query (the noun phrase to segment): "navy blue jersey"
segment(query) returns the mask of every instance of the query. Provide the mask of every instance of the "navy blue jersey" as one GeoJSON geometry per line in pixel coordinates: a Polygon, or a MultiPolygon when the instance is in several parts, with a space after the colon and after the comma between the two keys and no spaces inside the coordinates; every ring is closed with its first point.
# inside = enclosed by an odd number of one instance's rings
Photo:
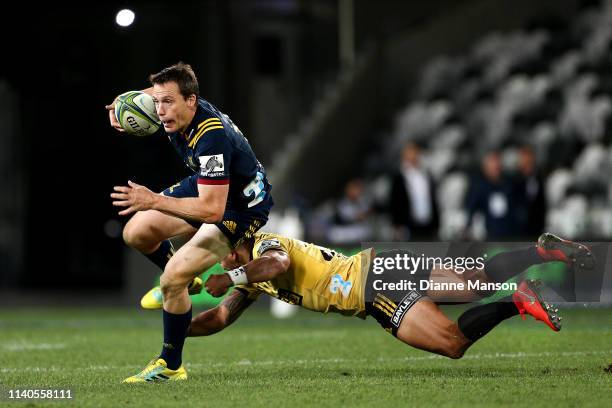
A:
{"type": "Polygon", "coordinates": [[[229,184],[229,192],[226,208],[234,210],[271,208],[272,204],[270,193],[271,187],[267,179],[264,168],[257,159],[247,140],[230,118],[204,99],[199,97],[196,113],[191,123],[184,132],[167,133],[169,139],[186,164],[193,172],[198,174],[198,184],[211,185],[220,185],[229,184]]]}

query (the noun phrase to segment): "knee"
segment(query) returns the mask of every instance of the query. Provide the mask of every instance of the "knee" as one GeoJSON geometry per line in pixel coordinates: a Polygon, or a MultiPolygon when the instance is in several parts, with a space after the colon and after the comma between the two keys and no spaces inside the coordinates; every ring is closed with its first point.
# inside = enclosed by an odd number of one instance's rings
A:
{"type": "Polygon", "coordinates": [[[158,232],[153,227],[134,222],[128,222],[124,228],[122,236],[124,241],[127,245],[144,253],[151,253],[159,243],[161,241],[158,236],[158,232]]]}
{"type": "Polygon", "coordinates": [[[181,294],[187,287],[189,282],[185,279],[181,279],[179,275],[177,274],[168,273],[168,268],[166,268],[166,271],[161,275],[160,280],[160,288],[162,292],[164,299],[174,298],[181,294]]]}
{"type": "Polygon", "coordinates": [[[195,276],[190,272],[190,266],[188,262],[179,256],[173,256],[167,264],[163,273],[160,277],[160,288],[165,299],[173,298],[179,295],[186,290],[189,283],[195,276]]]}
{"type": "Polygon", "coordinates": [[[458,359],[462,358],[471,343],[460,331],[456,325],[453,325],[449,327],[447,334],[447,340],[444,346],[443,355],[452,359],[458,359]]]}
{"type": "Polygon", "coordinates": [[[134,223],[128,222],[125,226],[123,230],[123,239],[126,244],[131,247],[139,250],[144,249],[145,244],[147,243],[146,234],[143,228],[139,225],[134,223]]]}
{"type": "Polygon", "coordinates": [[[449,344],[443,351],[443,355],[449,358],[454,359],[458,359],[462,358],[465,352],[465,348],[464,347],[459,345],[460,344],[449,344]]]}

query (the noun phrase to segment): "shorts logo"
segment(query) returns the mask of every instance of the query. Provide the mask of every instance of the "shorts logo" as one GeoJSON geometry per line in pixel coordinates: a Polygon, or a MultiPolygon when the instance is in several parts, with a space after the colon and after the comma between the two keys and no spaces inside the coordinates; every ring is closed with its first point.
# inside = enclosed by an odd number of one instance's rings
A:
{"type": "Polygon", "coordinates": [[[217,177],[225,175],[224,168],[224,161],[223,154],[216,155],[199,156],[201,171],[200,175],[204,177],[217,177]]]}
{"type": "Polygon", "coordinates": [[[391,318],[391,322],[395,327],[399,328],[401,322],[404,316],[409,309],[421,298],[421,294],[415,291],[411,291],[402,299],[393,313],[391,318]]]}
{"type": "Polygon", "coordinates": [[[343,297],[348,297],[352,288],[352,282],[344,280],[341,275],[335,274],[332,278],[330,288],[330,293],[336,294],[340,288],[343,297]]]}
{"type": "Polygon", "coordinates": [[[175,188],[179,187],[181,183],[179,183],[181,182],[177,183],[173,185],[168,188],[169,193],[173,193],[175,188]]]}
{"type": "Polygon", "coordinates": [[[287,303],[294,305],[301,305],[302,303],[302,296],[293,292],[283,289],[278,289],[278,299],[287,303]]]}

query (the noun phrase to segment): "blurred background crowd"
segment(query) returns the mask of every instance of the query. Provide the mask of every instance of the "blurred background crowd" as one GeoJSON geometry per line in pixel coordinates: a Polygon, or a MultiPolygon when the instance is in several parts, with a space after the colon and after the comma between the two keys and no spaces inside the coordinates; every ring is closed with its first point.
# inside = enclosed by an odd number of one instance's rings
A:
{"type": "Polygon", "coordinates": [[[87,8],[66,3],[43,4],[33,13],[20,3],[14,15],[27,14],[37,37],[22,36],[23,22],[10,18],[0,29],[7,41],[0,73],[0,177],[4,182],[0,203],[0,289],[14,294],[16,289],[142,290],[159,272],[122,243],[121,230],[126,220],[116,214],[109,197],[113,185],[125,184],[128,178],[159,192],[188,174],[167,140],[125,136],[111,130],[104,106],[123,91],[147,87],[147,75],[180,60],[192,64],[199,78],[202,95],[234,119],[269,173],[276,204],[266,230],[341,248],[357,248],[363,241],[504,240],[535,240],[544,229],[580,240],[609,240],[612,236],[612,0],[579,0],[551,1],[432,0],[424,2],[345,0],[212,0],[176,2],[106,2],[87,8]],[[116,25],[115,16],[121,8],[132,8],[136,17],[130,26],[116,25]]]}
{"type": "Polygon", "coordinates": [[[397,111],[389,131],[376,135],[378,143],[361,172],[348,180],[342,192],[310,212],[305,218],[306,232],[317,239],[339,244],[379,240],[448,240],[452,239],[533,240],[546,229],[571,238],[606,239],[612,237],[612,185],[610,179],[612,159],[612,6],[608,1],[580,12],[569,22],[544,17],[531,19],[524,27],[504,32],[490,32],[473,42],[463,53],[437,56],[422,67],[410,100],[397,111]]]}

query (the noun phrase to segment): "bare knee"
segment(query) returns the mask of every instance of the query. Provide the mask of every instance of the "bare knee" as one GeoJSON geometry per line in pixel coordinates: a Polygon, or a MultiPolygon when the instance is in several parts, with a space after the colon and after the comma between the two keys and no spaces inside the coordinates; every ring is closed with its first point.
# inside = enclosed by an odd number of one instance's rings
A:
{"type": "Polygon", "coordinates": [[[458,359],[462,358],[470,344],[472,343],[463,335],[455,323],[447,329],[447,340],[442,348],[441,354],[452,359],[458,359]]]}
{"type": "Polygon", "coordinates": [[[164,272],[160,277],[160,286],[164,299],[169,299],[179,297],[196,275],[194,272],[194,268],[189,258],[181,255],[178,253],[170,259],[165,268],[164,272]]]}
{"type": "Polygon", "coordinates": [[[166,271],[161,275],[160,280],[160,288],[165,299],[175,298],[181,294],[187,287],[191,279],[183,278],[179,274],[173,273],[168,273],[168,268],[166,268],[166,271]]]}
{"type": "Polygon", "coordinates": [[[445,348],[443,355],[449,358],[454,359],[458,359],[462,358],[465,352],[464,348],[457,345],[451,344],[445,348]]]}
{"type": "Polygon", "coordinates": [[[123,241],[129,246],[145,253],[150,253],[159,242],[154,236],[153,231],[149,228],[139,223],[132,222],[128,222],[123,230],[123,241]]]}
{"type": "Polygon", "coordinates": [[[432,345],[426,350],[432,352],[451,359],[460,359],[464,354],[466,348],[457,342],[450,340],[449,341],[441,342],[435,345],[432,345]]]}

